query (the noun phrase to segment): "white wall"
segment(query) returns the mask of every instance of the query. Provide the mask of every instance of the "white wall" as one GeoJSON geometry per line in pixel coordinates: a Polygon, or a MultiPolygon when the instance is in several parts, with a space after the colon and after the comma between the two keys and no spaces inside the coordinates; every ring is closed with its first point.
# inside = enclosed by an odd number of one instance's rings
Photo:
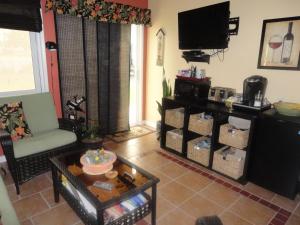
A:
{"type": "MultiPolygon", "coordinates": [[[[218,86],[233,87],[242,93],[242,84],[244,79],[251,75],[261,75],[267,77],[269,81],[267,89],[267,97],[272,102],[280,100],[295,102],[300,102],[300,71],[269,70],[261,69],[257,69],[257,65],[261,34],[263,20],[283,17],[300,16],[300,0],[231,0],[231,17],[240,17],[240,26],[238,36],[232,36],[229,45],[229,49],[225,54],[225,58],[223,62],[219,61],[218,57],[212,58],[210,64],[198,63],[194,63],[197,67],[206,69],[207,75],[212,77],[212,86],[218,86]]],[[[162,69],[156,65],[155,59],[156,55],[156,48],[157,41],[155,35],[158,29],[162,27],[166,32],[165,67],[167,76],[173,85],[178,69],[187,68],[190,66],[181,57],[181,52],[178,48],[178,27],[177,14],[178,12],[222,2],[221,0],[149,0],[149,6],[152,10],[153,27],[149,28],[148,37],[148,43],[147,84],[146,120],[151,121],[159,120],[155,100],[160,100],[162,95],[161,87],[162,69]]],[[[300,41],[299,39],[294,41],[300,41]]]]}

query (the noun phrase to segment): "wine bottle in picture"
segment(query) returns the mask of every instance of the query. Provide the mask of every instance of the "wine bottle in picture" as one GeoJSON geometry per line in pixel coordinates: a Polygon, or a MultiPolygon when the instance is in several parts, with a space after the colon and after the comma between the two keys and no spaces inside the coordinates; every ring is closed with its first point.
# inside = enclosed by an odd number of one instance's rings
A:
{"type": "Polygon", "coordinates": [[[293,22],[289,22],[288,32],[287,33],[284,37],[283,42],[282,52],[281,59],[281,63],[289,63],[291,55],[293,45],[294,37],[293,32],[292,34],[293,22]]]}

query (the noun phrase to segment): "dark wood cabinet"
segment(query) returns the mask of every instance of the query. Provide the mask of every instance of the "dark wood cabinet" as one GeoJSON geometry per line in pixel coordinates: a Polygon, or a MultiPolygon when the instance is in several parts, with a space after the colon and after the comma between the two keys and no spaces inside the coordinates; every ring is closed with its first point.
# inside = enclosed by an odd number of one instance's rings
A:
{"type": "Polygon", "coordinates": [[[290,198],[294,198],[298,191],[300,171],[300,119],[298,118],[288,117],[277,114],[273,108],[261,114],[255,131],[253,147],[251,151],[249,170],[249,180],[256,184],[264,187],[274,192],[290,198]]]}

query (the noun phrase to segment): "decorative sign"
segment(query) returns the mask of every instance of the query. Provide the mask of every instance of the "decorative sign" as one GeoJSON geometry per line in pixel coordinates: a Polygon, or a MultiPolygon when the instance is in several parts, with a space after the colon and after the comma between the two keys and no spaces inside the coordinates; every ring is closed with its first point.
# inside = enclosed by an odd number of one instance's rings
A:
{"type": "Polygon", "coordinates": [[[164,56],[165,40],[165,34],[163,30],[161,29],[160,28],[156,35],[157,37],[157,54],[156,65],[159,66],[163,66],[164,64],[164,56]]]}

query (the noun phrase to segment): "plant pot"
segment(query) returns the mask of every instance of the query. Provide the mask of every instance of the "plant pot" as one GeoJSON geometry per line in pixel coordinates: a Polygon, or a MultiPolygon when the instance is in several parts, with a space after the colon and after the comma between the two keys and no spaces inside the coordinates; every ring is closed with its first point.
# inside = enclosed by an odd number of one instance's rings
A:
{"type": "Polygon", "coordinates": [[[103,146],[103,139],[99,137],[91,138],[86,138],[88,137],[84,138],[81,141],[82,144],[86,147],[94,149],[102,148],[103,146]]]}

